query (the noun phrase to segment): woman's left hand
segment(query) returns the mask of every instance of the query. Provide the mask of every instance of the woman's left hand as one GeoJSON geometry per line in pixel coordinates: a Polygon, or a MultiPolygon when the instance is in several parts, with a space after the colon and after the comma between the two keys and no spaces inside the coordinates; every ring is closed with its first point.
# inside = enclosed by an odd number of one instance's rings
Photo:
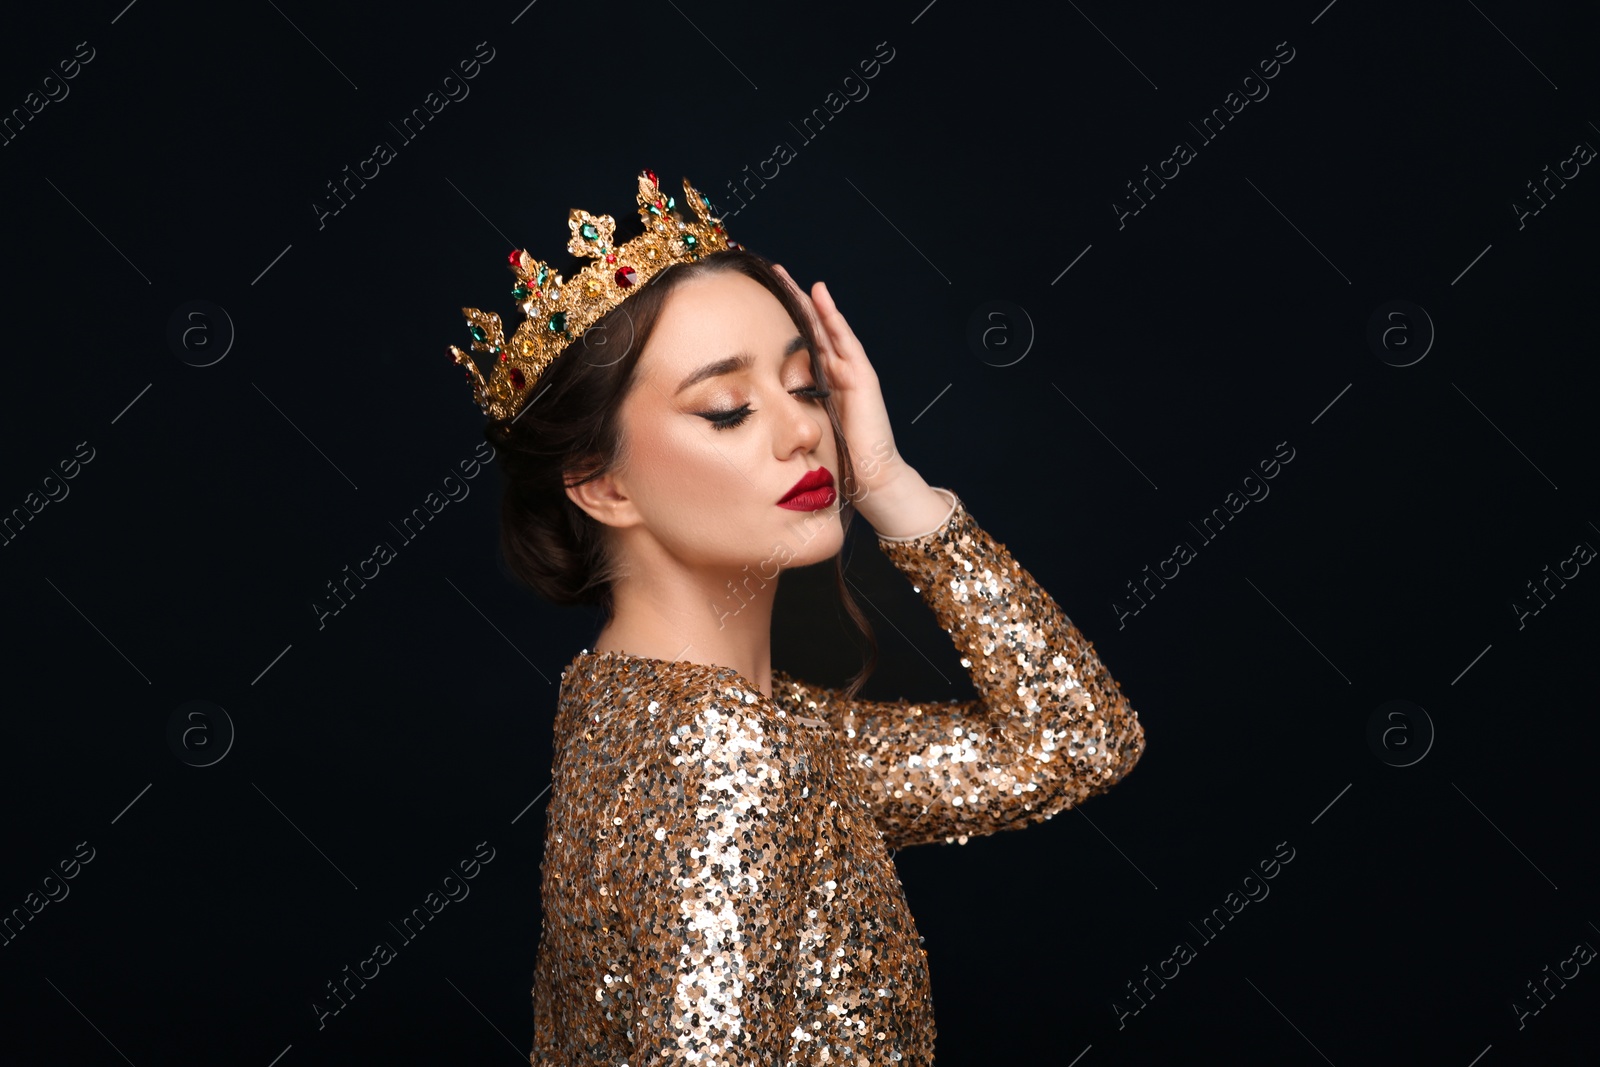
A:
{"type": "Polygon", "coordinates": [[[838,488],[842,497],[851,504],[888,486],[909,470],[897,452],[877,374],[869,361],[863,347],[822,282],[816,282],[809,296],[780,265],[773,267],[796,292],[809,311],[819,347],[818,359],[827,381],[855,471],[855,484],[838,488]]]}

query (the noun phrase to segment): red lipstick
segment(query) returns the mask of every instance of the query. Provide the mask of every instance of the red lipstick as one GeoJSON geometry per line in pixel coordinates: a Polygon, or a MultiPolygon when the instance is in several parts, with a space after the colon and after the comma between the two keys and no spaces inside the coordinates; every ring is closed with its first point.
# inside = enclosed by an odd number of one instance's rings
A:
{"type": "Polygon", "coordinates": [[[778,506],[799,511],[812,511],[827,507],[834,502],[836,495],[833,477],[825,467],[807,471],[784,495],[778,502],[778,506]]]}

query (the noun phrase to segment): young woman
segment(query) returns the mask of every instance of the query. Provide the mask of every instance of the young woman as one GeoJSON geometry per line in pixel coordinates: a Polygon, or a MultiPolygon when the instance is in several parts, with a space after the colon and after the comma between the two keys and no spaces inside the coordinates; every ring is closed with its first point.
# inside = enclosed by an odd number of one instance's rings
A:
{"type": "MultiPolygon", "coordinates": [[[[1144,752],[1143,726],[1092,648],[1052,598],[972,517],[954,491],[932,487],[896,450],[876,371],[822,282],[807,296],[782,269],[734,244],[658,267],[540,368],[536,397],[487,427],[505,472],[502,542],[511,568],[551,601],[601,605],[603,628],[562,674],[542,870],[543,929],[535,964],[533,1065],[931,1064],[936,1033],[925,957],[891,858],[891,850],[1029,826],[1105,790],[1126,775],[1144,752]],[[833,560],[845,610],[876,646],[844,583],[839,551],[851,516],[858,513],[946,630],[979,696],[972,701],[857,700],[872,660],[843,688],[826,688],[771,668],[769,630],[780,571],[833,560]]],[[[695,191],[684,183],[709,238],[719,235],[695,191]]],[[[660,204],[652,175],[641,179],[640,205],[660,204]]]]}

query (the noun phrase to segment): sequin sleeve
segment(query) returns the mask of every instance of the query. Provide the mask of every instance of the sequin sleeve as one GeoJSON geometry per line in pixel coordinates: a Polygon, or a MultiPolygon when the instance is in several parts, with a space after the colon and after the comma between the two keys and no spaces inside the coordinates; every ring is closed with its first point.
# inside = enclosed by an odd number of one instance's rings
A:
{"type": "Polygon", "coordinates": [[[749,1064],[782,1062],[789,1049],[788,1032],[795,1024],[791,990],[804,890],[801,884],[804,856],[790,825],[807,794],[807,764],[802,748],[784,724],[754,709],[701,701],[652,738],[621,791],[613,822],[627,838],[607,881],[624,941],[633,947],[626,975],[607,976],[607,987],[594,992],[626,1021],[636,1064],[749,1064]]]}
{"type": "Polygon", "coordinates": [[[874,814],[889,847],[956,841],[1039,822],[1108,789],[1132,769],[1146,746],[1141,722],[1092,646],[1047,592],[970,515],[958,497],[946,490],[953,500],[951,513],[937,529],[915,538],[878,538],[883,553],[914,585],[950,637],[978,695],[976,700],[936,702],[858,700],[841,704],[839,690],[813,687],[782,675],[804,703],[831,723],[868,791],[874,814]]]}

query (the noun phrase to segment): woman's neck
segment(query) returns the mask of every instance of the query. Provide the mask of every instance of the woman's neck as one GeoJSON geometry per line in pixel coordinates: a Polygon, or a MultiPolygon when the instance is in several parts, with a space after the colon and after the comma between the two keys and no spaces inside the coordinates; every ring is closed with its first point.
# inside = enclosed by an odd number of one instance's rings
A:
{"type": "Polygon", "coordinates": [[[772,698],[771,639],[772,602],[777,583],[773,581],[755,595],[740,601],[730,591],[727,605],[710,604],[697,610],[681,601],[674,603],[633,595],[620,584],[613,591],[613,612],[593,642],[594,652],[617,652],[669,661],[679,660],[731,668],[759,687],[764,696],[772,698]]]}

